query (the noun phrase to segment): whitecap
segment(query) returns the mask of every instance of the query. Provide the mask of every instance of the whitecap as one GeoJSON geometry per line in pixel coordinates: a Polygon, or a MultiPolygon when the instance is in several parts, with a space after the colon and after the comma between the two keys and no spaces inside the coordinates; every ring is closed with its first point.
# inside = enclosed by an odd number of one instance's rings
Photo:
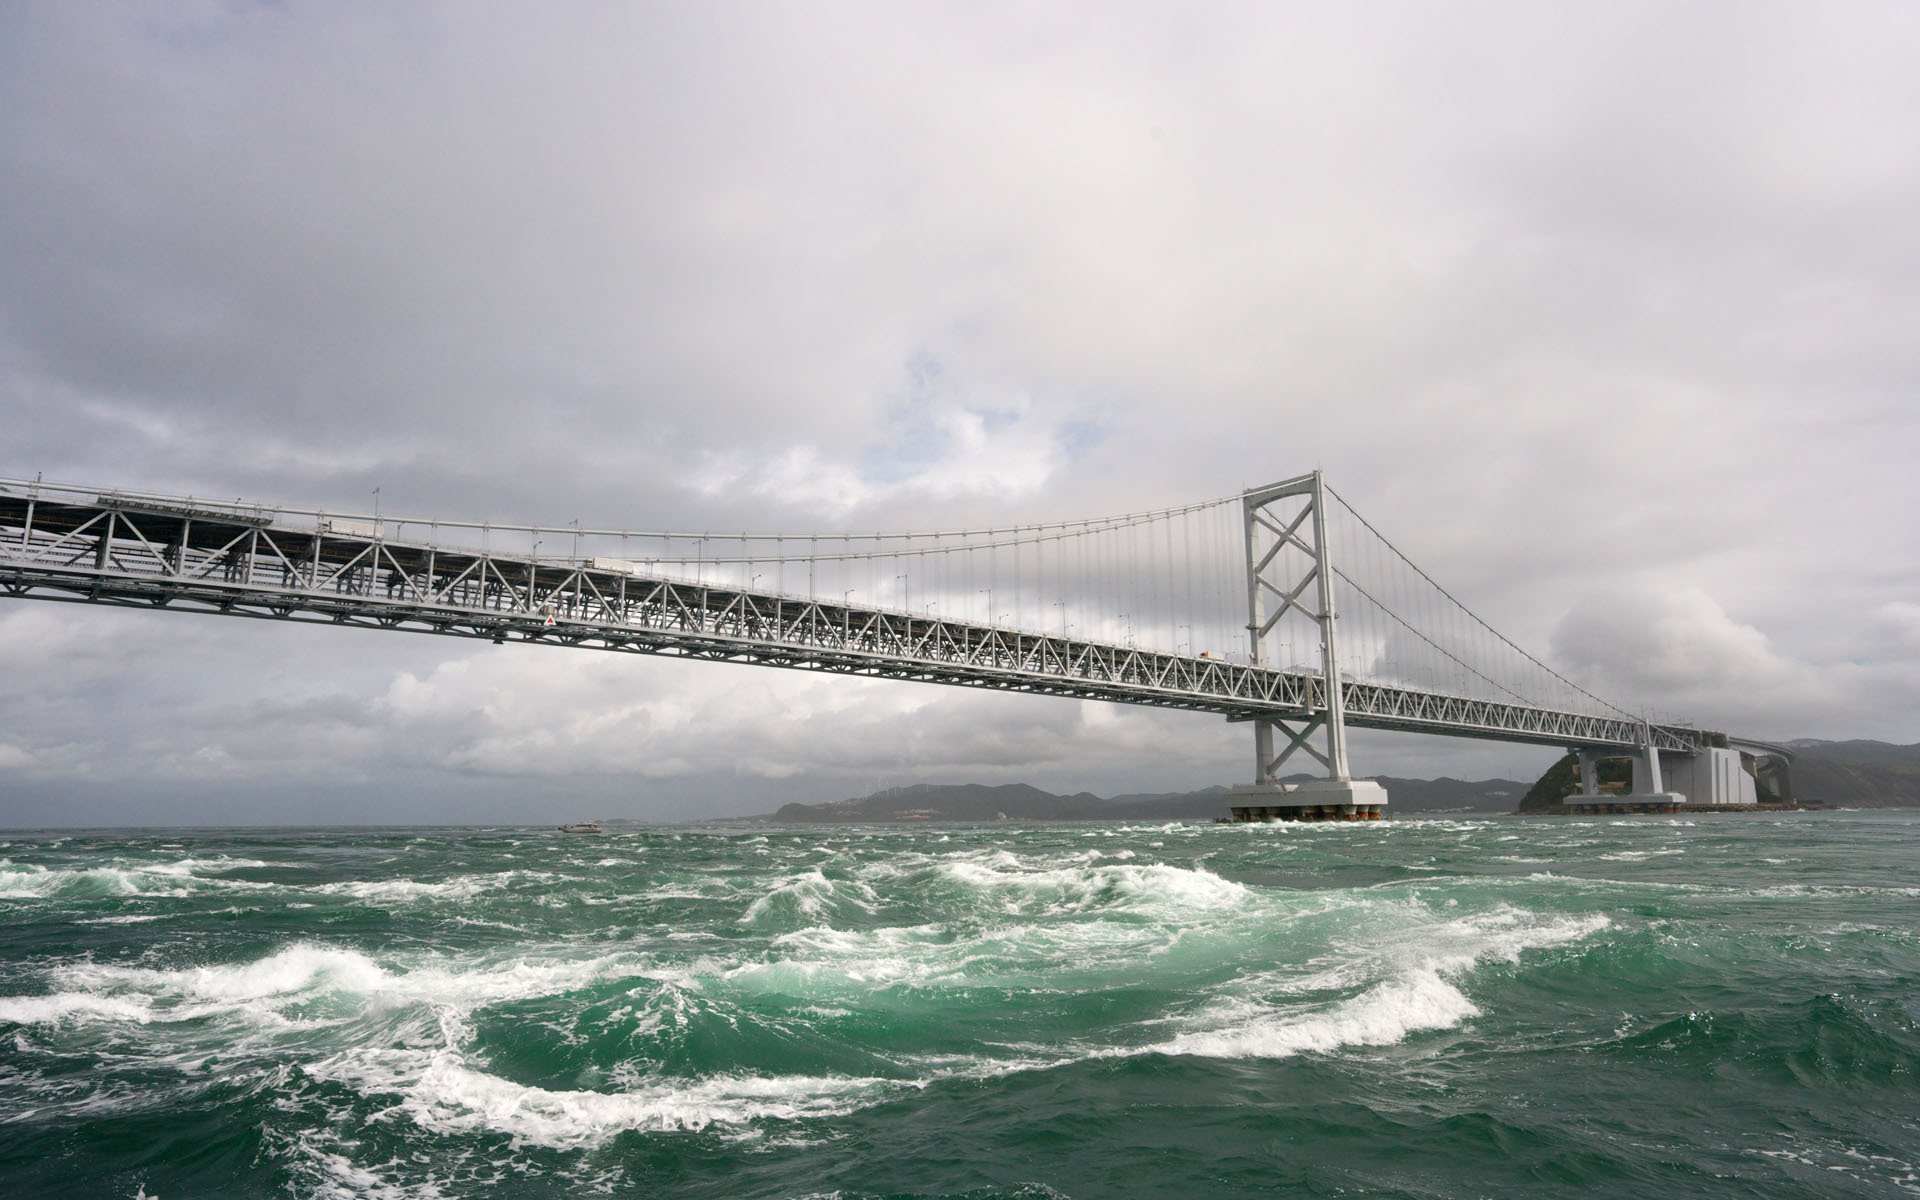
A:
{"type": "Polygon", "coordinates": [[[305,1134],[294,1141],[299,1172],[314,1177],[313,1181],[321,1186],[320,1194],[335,1200],[358,1198],[365,1200],[443,1200],[445,1194],[431,1181],[413,1182],[404,1186],[390,1182],[375,1170],[357,1165],[345,1155],[325,1149],[305,1134]]]}
{"type": "MultiPolygon", "coordinates": [[[[1415,1032],[1455,1027],[1481,1012],[1455,981],[1484,961],[1516,962],[1524,951],[1575,942],[1611,924],[1601,915],[1543,920],[1503,905],[1493,911],[1438,924],[1418,920],[1379,935],[1369,948],[1388,975],[1358,994],[1328,1005],[1272,1004],[1231,995],[1191,1019],[1199,1027],[1138,1051],[1218,1057],[1283,1057],[1338,1048],[1395,1044],[1415,1032]]],[[[1331,979],[1298,981],[1302,985],[1277,989],[1296,994],[1319,982],[1343,982],[1354,967],[1336,967],[1331,979]]]]}
{"type": "Polygon", "coordinates": [[[35,1019],[58,1019],[65,1012],[94,1019],[151,1023],[223,1018],[272,1029],[311,1024],[313,1002],[333,996],[336,1019],[348,1011],[413,1005],[459,1024],[466,1013],[484,1005],[562,993],[602,979],[641,973],[638,959],[629,954],[605,954],[587,958],[513,959],[465,963],[431,960],[408,969],[385,966],[359,951],[298,942],[251,962],[168,969],[80,963],[59,967],[50,973],[56,993],[48,997],[8,997],[15,1011],[35,1019]],[[52,1010],[36,1006],[43,1000],[56,1001],[52,1010]]]}
{"type": "Polygon", "coordinates": [[[843,1115],[917,1083],[870,1077],[718,1075],[694,1079],[630,1079],[627,1091],[553,1090],[519,1083],[475,1069],[456,1051],[354,1051],[310,1065],[309,1075],[345,1084],[370,1096],[399,1095],[398,1110],[427,1130],[444,1134],[483,1131],[507,1135],[517,1143],[564,1149],[597,1145],[624,1131],[698,1131],[713,1125],[740,1125],[763,1119],[794,1120],[843,1115]]]}
{"type": "Polygon", "coordinates": [[[545,881],[557,878],[553,873],[527,870],[509,870],[489,874],[458,876],[433,882],[404,879],[355,880],[312,886],[309,890],[320,894],[344,896],[351,899],[377,903],[387,902],[406,903],[418,901],[459,900],[469,899],[482,893],[506,888],[517,881],[545,881]]]}
{"type": "Polygon", "coordinates": [[[211,860],[188,859],[171,862],[106,865],[75,869],[50,868],[36,864],[16,864],[0,859],[0,899],[22,899],[106,897],[183,898],[200,889],[264,889],[276,886],[270,883],[207,876],[208,871],[267,865],[249,860],[211,860]]]}
{"type": "Polygon", "coordinates": [[[1307,1014],[1265,1015],[1234,1028],[1186,1033],[1148,1050],[1152,1052],[1228,1058],[1279,1058],[1307,1052],[1326,1052],[1346,1046],[1391,1045],[1418,1031],[1448,1028],[1480,1014],[1480,1010],[1459,990],[1433,969],[1420,969],[1378,985],[1327,1011],[1307,1014]]]}
{"type": "Polygon", "coordinates": [[[965,860],[944,864],[940,871],[949,878],[978,891],[1004,912],[1023,913],[1035,908],[1043,912],[1069,912],[1105,908],[1141,910],[1179,910],[1232,908],[1248,903],[1252,894],[1245,886],[1202,869],[1156,864],[1030,869],[1017,861],[1005,862],[997,855],[984,860],[965,860]]]}
{"type": "Polygon", "coordinates": [[[779,884],[755,899],[740,918],[740,924],[749,926],[798,920],[816,922],[827,913],[831,905],[844,901],[870,913],[877,908],[878,898],[872,887],[861,881],[836,881],[828,878],[816,867],[783,879],[779,884]]]}
{"type": "Polygon", "coordinates": [[[54,1024],[73,1019],[95,1019],[145,1024],[152,1019],[151,1003],[146,997],[126,997],[104,996],[83,992],[64,992],[47,995],[0,997],[0,1023],[29,1024],[54,1024]]]}

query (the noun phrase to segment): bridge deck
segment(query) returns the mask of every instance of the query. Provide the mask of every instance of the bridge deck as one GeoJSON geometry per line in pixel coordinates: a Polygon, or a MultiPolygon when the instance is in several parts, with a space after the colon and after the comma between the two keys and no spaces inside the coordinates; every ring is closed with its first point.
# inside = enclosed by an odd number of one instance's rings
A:
{"type": "MultiPolygon", "coordinates": [[[[475,548],[386,539],[372,522],[286,518],[266,509],[0,486],[0,588],[17,597],[184,610],[679,656],[1076,697],[1215,713],[1235,720],[1308,718],[1325,708],[1320,676],[810,598],[659,577],[625,562],[502,554],[475,548]]],[[[1639,721],[1481,700],[1351,679],[1342,685],[1348,723],[1354,726],[1560,746],[1633,747],[1645,736],[1639,721]]],[[[1681,726],[1652,726],[1653,740],[1663,749],[1687,751],[1716,736],[1681,726]]]]}

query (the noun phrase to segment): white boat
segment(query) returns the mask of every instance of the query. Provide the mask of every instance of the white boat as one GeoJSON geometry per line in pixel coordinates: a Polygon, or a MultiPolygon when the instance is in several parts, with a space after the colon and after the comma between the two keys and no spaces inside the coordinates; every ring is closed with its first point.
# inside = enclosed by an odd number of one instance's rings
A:
{"type": "Polygon", "coordinates": [[[562,832],[599,834],[604,831],[597,819],[588,821],[562,824],[557,828],[562,832]]]}

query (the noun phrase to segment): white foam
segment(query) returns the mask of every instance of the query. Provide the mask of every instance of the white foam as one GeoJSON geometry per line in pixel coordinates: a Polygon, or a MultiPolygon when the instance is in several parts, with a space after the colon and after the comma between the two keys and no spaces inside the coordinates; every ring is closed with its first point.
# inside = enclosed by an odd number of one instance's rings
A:
{"type": "Polygon", "coordinates": [[[914,1083],[875,1078],[727,1075],[690,1080],[646,1079],[623,1091],[555,1090],[525,1085],[474,1069],[456,1052],[381,1051],[345,1054],[310,1066],[309,1072],[317,1077],[347,1084],[369,1095],[400,1095],[398,1109],[424,1128],[441,1133],[493,1132],[507,1135],[517,1143],[564,1149],[596,1145],[621,1132],[700,1130],[716,1124],[737,1125],[763,1119],[790,1120],[844,1115],[914,1083]]]}
{"type": "Polygon", "coordinates": [[[71,1019],[100,1019],[144,1024],[152,1020],[150,1003],[143,998],[104,996],[81,992],[64,992],[49,995],[0,997],[0,1023],[33,1024],[54,1024],[71,1019]]]}
{"type": "Polygon", "coordinates": [[[735,987],[790,996],[838,996],[850,993],[865,993],[900,983],[952,985],[960,982],[959,971],[964,961],[979,952],[975,946],[944,941],[937,926],[893,927],[849,932],[816,925],[776,937],[771,945],[784,956],[773,961],[738,964],[720,969],[717,973],[735,987]]]}
{"type": "Polygon", "coordinates": [[[322,1188],[318,1194],[333,1200],[360,1198],[367,1200],[443,1200],[445,1195],[432,1181],[412,1182],[404,1187],[387,1181],[375,1171],[354,1164],[346,1155],[325,1150],[303,1135],[293,1143],[301,1164],[322,1188]]]}
{"type": "Polygon", "coordinates": [[[310,890],[323,894],[347,897],[354,900],[404,902],[423,900],[455,900],[472,898],[484,890],[486,885],[470,877],[433,883],[405,880],[350,881],[316,886],[310,890]]]}
{"type": "MultiPolygon", "coordinates": [[[[34,864],[0,864],[0,899],[26,899],[50,897],[67,890],[88,891],[111,895],[132,895],[137,891],[133,874],[113,868],[93,868],[79,871],[67,870],[53,870],[34,864]]],[[[171,894],[186,895],[186,891],[181,890],[171,894]]]]}
{"type": "Polygon", "coordinates": [[[232,858],[224,855],[213,859],[189,858],[170,863],[158,863],[143,865],[138,869],[152,873],[182,876],[197,876],[205,873],[248,868],[265,868],[273,865],[260,860],[232,858]]]}
{"type": "Polygon", "coordinates": [[[701,890],[697,885],[683,884],[668,884],[630,896],[620,896],[619,900],[699,900],[716,898],[719,893],[713,890],[701,890]]]}
{"type": "Polygon", "coordinates": [[[1433,970],[1421,969],[1374,987],[1326,1012],[1289,1016],[1265,1016],[1233,1029],[1191,1032],[1149,1049],[1162,1053],[1229,1058],[1279,1058],[1307,1052],[1324,1052],[1344,1047],[1394,1044],[1415,1031],[1449,1028],[1480,1014],[1480,1010],[1461,992],[1433,970]]]}
{"type": "Polygon", "coordinates": [[[469,899],[484,892],[502,889],[517,880],[547,880],[555,877],[547,872],[510,870],[491,874],[460,876],[437,882],[424,882],[407,879],[393,879],[345,881],[315,886],[309,890],[323,894],[345,896],[352,899],[374,902],[401,902],[469,899]]]}
{"type": "Polygon", "coordinates": [[[200,889],[267,889],[275,884],[210,876],[205,872],[264,865],[251,860],[213,859],[187,859],[171,862],[97,866],[80,869],[52,869],[36,864],[16,864],[0,859],[0,899],[32,899],[56,897],[95,896],[158,898],[183,898],[200,889]]]}
{"type": "Polygon", "coordinates": [[[740,919],[740,924],[754,926],[797,919],[816,923],[827,913],[830,906],[843,901],[870,913],[876,909],[878,898],[872,887],[860,881],[837,882],[828,878],[816,867],[785,878],[778,886],[755,898],[740,919]]]}
{"type": "Polygon", "coordinates": [[[1020,915],[1035,910],[1050,913],[1087,911],[1091,909],[1168,910],[1221,909],[1245,905],[1253,895],[1245,886],[1200,869],[1158,864],[1028,868],[1002,852],[986,858],[945,863],[940,869],[948,878],[982,892],[1004,912],[1020,915]]]}
{"type": "MultiPolygon", "coordinates": [[[[1284,1057],[1345,1047],[1395,1044],[1415,1032],[1452,1028],[1480,1014],[1480,1010],[1453,981],[1485,960],[1515,962],[1524,951],[1577,941],[1610,924],[1603,915],[1537,921],[1528,914],[1503,906],[1490,912],[1439,924],[1415,921],[1378,938],[1374,952],[1390,974],[1357,995],[1325,1007],[1271,1006],[1232,996],[1196,1018],[1203,1026],[1143,1051],[1221,1057],[1284,1057]]],[[[1323,974],[1317,982],[1337,982],[1354,969],[1348,965],[1323,974]]],[[[1304,987],[1281,987],[1280,991],[1298,994],[1304,987]]]]}
{"type": "Polygon", "coordinates": [[[255,962],[169,970],[86,964],[59,968],[55,977],[92,990],[121,989],[145,992],[175,1000],[244,1001],[312,992],[324,988],[364,992],[376,990],[388,976],[375,962],[358,952],[299,943],[255,962]]]}
{"type": "Polygon", "coordinates": [[[162,969],[81,963],[58,968],[51,973],[57,992],[51,996],[7,998],[23,1016],[12,1019],[58,1019],[60,1005],[75,1016],[146,1023],[187,1021],[215,1017],[238,1019],[251,1026],[277,1028],[306,1023],[312,1002],[330,996],[354,1009],[418,1006],[437,1014],[442,1025],[459,1026],[471,1010],[487,1004],[561,993],[606,977],[640,973],[638,960],[627,954],[605,954],[589,958],[514,959],[475,963],[431,961],[406,969],[390,968],[357,951],[299,942],[253,962],[173,969],[162,969]],[[34,1007],[52,1001],[56,1010],[34,1007]]]}

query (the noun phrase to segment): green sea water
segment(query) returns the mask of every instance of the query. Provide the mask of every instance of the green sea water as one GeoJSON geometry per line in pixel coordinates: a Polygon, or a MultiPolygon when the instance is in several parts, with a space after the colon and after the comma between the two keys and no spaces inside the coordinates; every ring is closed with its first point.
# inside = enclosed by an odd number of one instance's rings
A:
{"type": "Polygon", "coordinates": [[[515,828],[0,833],[0,1195],[151,1197],[1285,1197],[1911,1197],[1920,1194],[1920,814],[1837,813],[1772,816],[1411,820],[1361,825],[1026,825],[749,829],[652,828],[594,836],[515,828]]]}

